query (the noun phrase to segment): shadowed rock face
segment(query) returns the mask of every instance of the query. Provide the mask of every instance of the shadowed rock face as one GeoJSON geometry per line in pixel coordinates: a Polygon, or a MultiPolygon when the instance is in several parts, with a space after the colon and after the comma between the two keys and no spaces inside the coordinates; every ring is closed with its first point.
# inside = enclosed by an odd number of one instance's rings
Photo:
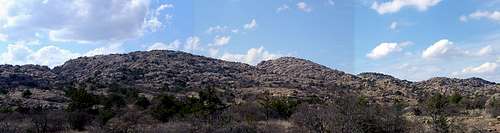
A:
{"type": "MultiPolygon", "coordinates": [[[[47,99],[65,99],[60,90],[69,87],[85,87],[94,91],[101,92],[113,87],[122,87],[139,90],[143,94],[155,95],[163,92],[176,93],[183,93],[194,90],[209,87],[217,87],[229,94],[234,92],[243,93],[247,90],[257,91],[253,89],[244,88],[255,88],[284,90],[288,89],[301,94],[295,95],[327,95],[334,96],[337,90],[363,94],[378,99],[382,102],[397,98],[402,99],[413,100],[426,94],[437,92],[446,92],[459,91],[464,94],[469,95],[475,94],[488,95],[498,92],[499,88],[495,83],[477,78],[464,79],[434,78],[420,82],[412,82],[395,78],[391,76],[377,73],[362,73],[358,75],[353,75],[318,64],[308,60],[289,57],[285,57],[262,62],[255,66],[194,55],[182,52],[162,50],[145,52],[134,52],[126,54],[117,54],[78,58],[69,61],[53,69],[44,66],[30,65],[19,66],[5,65],[0,65],[0,89],[11,90],[8,97],[0,97],[2,101],[1,107],[7,105],[6,101],[14,99],[24,101],[33,101],[33,98],[22,98],[18,95],[10,95],[26,89],[32,89],[40,93],[40,89],[45,90],[44,95],[35,95],[40,102],[47,99]]],[[[62,107],[59,103],[63,103],[67,100],[50,100],[48,105],[56,105],[62,107]]]]}
{"type": "Polygon", "coordinates": [[[0,88],[6,89],[11,88],[15,88],[21,86],[29,87],[44,88],[50,88],[52,83],[54,82],[57,75],[51,72],[51,71],[48,67],[44,66],[32,65],[17,66],[7,65],[0,65],[0,88]]]}

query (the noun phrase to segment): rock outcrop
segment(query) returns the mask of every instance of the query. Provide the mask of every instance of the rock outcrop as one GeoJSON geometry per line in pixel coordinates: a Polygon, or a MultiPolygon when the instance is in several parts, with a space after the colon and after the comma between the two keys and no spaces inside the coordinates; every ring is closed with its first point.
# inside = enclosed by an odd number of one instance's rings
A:
{"type": "Polygon", "coordinates": [[[88,57],[82,57],[68,61],[62,65],[51,69],[45,66],[29,65],[20,66],[0,65],[0,89],[7,93],[0,96],[0,106],[27,106],[27,104],[38,104],[52,108],[63,108],[68,100],[63,94],[63,90],[73,87],[85,88],[96,93],[106,94],[107,89],[119,87],[138,90],[141,94],[156,95],[162,93],[186,94],[198,89],[213,87],[225,92],[225,94],[237,96],[244,96],[251,93],[264,92],[260,90],[274,90],[281,95],[291,95],[299,97],[310,95],[321,96],[325,98],[334,97],[340,91],[350,93],[359,93],[373,98],[379,102],[390,102],[395,99],[411,102],[430,94],[438,92],[450,94],[457,92],[468,96],[477,95],[491,95],[499,92],[499,87],[496,83],[477,78],[464,79],[434,78],[420,82],[414,82],[398,79],[388,75],[376,73],[363,73],[356,75],[350,74],[321,65],[308,60],[291,57],[285,57],[262,62],[255,66],[241,63],[225,61],[176,51],[159,50],[144,52],[134,52],[126,54],[117,54],[88,57]],[[19,96],[20,92],[26,90],[30,90],[34,93],[33,97],[26,98],[19,96]]]}

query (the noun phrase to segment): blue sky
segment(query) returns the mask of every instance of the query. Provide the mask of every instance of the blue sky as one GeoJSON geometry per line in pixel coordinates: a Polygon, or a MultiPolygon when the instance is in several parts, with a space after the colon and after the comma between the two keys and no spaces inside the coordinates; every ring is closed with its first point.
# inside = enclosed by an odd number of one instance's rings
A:
{"type": "Polygon", "coordinates": [[[39,64],[53,67],[61,64],[67,60],[83,56],[161,49],[178,50],[225,60],[241,62],[254,65],[261,61],[286,56],[291,56],[308,59],[326,66],[351,73],[370,72],[379,72],[393,75],[400,78],[417,81],[439,76],[463,78],[479,77],[500,83],[500,0],[463,0],[459,1],[445,0],[111,0],[107,1],[97,0],[78,1],[58,0],[0,0],[0,64],[39,64]]]}

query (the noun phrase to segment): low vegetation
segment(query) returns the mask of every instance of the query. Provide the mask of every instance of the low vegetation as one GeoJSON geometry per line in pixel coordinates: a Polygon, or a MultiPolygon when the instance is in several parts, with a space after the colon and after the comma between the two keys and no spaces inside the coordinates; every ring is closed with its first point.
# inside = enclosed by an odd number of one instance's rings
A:
{"type": "MultiPolygon", "coordinates": [[[[410,105],[406,102],[397,100],[390,104],[379,104],[364,96],[347,94],[328,100],[322,100],[316,97],[298,98],[282,96],[274,96],[267,92],[259,95],[255,101],[248,101],[240,103],[224,103],[220,96],[220,92],[215,88],[202,89],[192,95],[182,96],[177,96],[165,93],[149,98],[133,90],[112,89],[105,95],[94,94],[82,88],[67,88],[65,94],[71,101],[64,111],[52,111],[39,109],[9,108],[2,108],[0,112],[0,132],[34,132],[39,133],[69,131],[109,132],[316,132],[320,133],[327,132],[351,132],[355,133],[376,132],[398,133],[405,132],[431,132],[444,133],[465,131],[461,123],[453,120],[452,116],[462,116],[467,115],[467,110],[474,109],[482,109],[493,117],[499,116],[500,101],[493,97],[486,101],[482,98],[468,98],[456,93],[448,96],[437,93],[416,105],[410,105]],[[424,121],[409,118],[408,114],[425,119],[424,121]]],[[[23,97],[30,97],[29,91],[23,91],[23,97]]],[[[472,131],[487,131],[479,126],[472,131]]]]}

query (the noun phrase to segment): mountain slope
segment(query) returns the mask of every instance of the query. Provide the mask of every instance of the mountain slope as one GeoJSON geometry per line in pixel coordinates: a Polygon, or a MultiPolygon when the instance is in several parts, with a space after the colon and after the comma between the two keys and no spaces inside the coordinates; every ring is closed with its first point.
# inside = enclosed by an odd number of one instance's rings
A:
{"type": "Polygon", "coordinates": [[[326,84],[322,87],[337,86],[333,88],[340,88],[345,87],[359,89],[363,86],[362,81],[359,77],[341,71],[335,70],[308,60],[291,57],[284,57],[273,60],[265,61],[258,64],[256,67],[263,70],[269,71],[269,72],[281,75],[285,77],[294,78],[298,78],[306,80],[312,80],[316,84],[326,84]]]}
{"type": "MultiPolygon", "coordinates": [[[[358,93],[372,98],[379,102],[390,102],[394,100],[405,100],[411,103],[432,93],[441,92],[445,93],[458,92],[468,96],[477,95],[491,95],[499,92],[499,86],[495,83],[477,78],[464,79],[434,78],[420,82],[412,82],[395,78],[391,76],[377,73],[364,73],[353,75],[318,64],[311,61],[292,57],[285,57],[262,62],[255,66],[241,63],[225,61],[176,51],[158,50],[145,52],[134,52],[126,54],[117,54],[88,57],[83,57],[71,60],[53,69],[44,66],[28,65],[20,66],[0,65],[0,89],[10,91],[7,95],[0,97],[2,101],[8,101],[14,99],[19,101],[36,100],[64,103],[65,99],[60,91],[70,87],[85,88],[95,93],[105,93],[112,88],[125,88],[137,90],[141,93],[147,95],[157,95],[161,93],[171,93],[184,95],[192,91],[207,88],[218,88],[229,96],[246,96],[254,92],[262,93],[266,90],[272,90],[278,92],[284,92],[288,95],[300,97],[314,95],[320,95],[326,98],[335,97],[339,91],[350,93],[358,93]],[[20,97],[20,92],[27,89],[36,91],[49,90],[44,95],[27,98],[20,97]]],[[[0,106],[10,106],[14,104],[4,102],[0,106]]]]}
{"type": "Polygon", "coordinates": [[[197,88],[212,85],[218,86],[239,87],[250,86],[254,85],[256,76],[262,73],[252,66],[246,64],[230,62],[199,56],[192,55],[187,53],[171,51],[152,51],[148,52],[135,52],[127,54],[120,54],[101,56],[79,58],[74,60],[70,60],[63,65],[55,68],[53,71],[59,75],[59,79],[64,79],[66,83],[93,83],[105,86],[119,84],[136,88],[146,88],[155,90],[162,89],[174,89],[179,87],[188,88],[197,88]]]}

